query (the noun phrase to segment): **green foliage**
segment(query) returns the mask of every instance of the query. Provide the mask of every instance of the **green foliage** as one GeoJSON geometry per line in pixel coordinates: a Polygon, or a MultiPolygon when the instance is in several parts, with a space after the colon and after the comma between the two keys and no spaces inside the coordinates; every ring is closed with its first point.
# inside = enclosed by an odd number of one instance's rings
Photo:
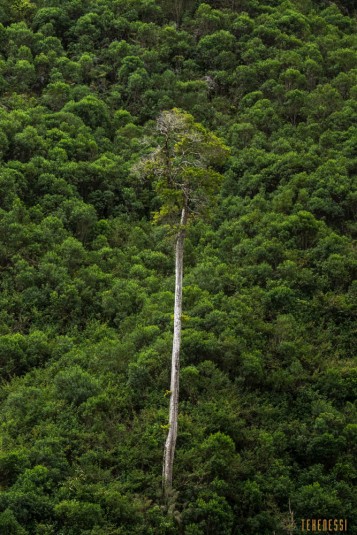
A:
{"type": "Polygon", "coordinates": [[[79,405],[99,392],[99,388],[94,379],[90,375],[89,373],[82,370],[78,367],[74,367],[69,369],[59,372],[54,379],[54,386],[56,391],[56,395],[61,399],[63,399],[67,402],[75,405],[79,405]]]}
{"type": "Polygon", "coordinates": [[[157,129],[162,139],[159,146],[147,157],[143,159],[134,168],[134,173],[153,179],[154,189],[162,205],[159,212],[155,214],[154,221],[167,218],[179,219],[183,208],[187,211],[187,216],[196,214],[204,211],[217,190],[223,177],[213,168],[223,165],[228,153],[228,149],[219,138],[199,124],[194,122],[194,117],[176,108],[168,112],[163,112],[157,120],[157,129]]]}
{"type": "Polygon", "coordinates": [[[28,532],[17,522],[16,518],[10,508],[6,510],[0,514],[0,527],[4,533],[6,533],[9,535],[24,535],[28,532]]]}
{"type": "Polygon", "coordinates": [[[356,535],[355,451],[356,391],[355,343],[356,263],[354,243],[356,228],[356,35],[355,2],[350,1],[160,0],[45,1],[3,0],[0,4],[0,488],[0,535],[155,535],[194,534],[285,535],[290,501],[297,523],[301,518],[348,517],[350,535],[356,535]],[[167,410],[174,280],[173,246],[165,227],[151,225],[152,213],[170,214],[176,221],[186,193],[191,217],[211,206],[210,219],[190,217],[185,246],[184,303],[179,431],[174,489],[167,504],[160,499],[161,469],[167,410]],[[163,118],[175,120],[166,144],[173,172],[165,175],[163,118]],[[129,172],[144,161],[145,172],[129,172]]]}

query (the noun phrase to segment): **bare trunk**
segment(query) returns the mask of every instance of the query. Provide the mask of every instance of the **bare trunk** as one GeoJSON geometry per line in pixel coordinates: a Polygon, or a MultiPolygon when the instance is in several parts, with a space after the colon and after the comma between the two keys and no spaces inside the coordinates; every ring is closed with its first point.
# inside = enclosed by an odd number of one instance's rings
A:
{"type": "Polygon", "coordinates": [[[169,428],[164,450],[163,471],[163,490],[166,497],[167,497],[172,487],[173,471],[173,463],[177,436],[178,420],[179,380],[180,358],[181,332],[182,298],[183,262],[183,253],[185,233],[185,227],[187,220],[187,210],[183,207],[180,225],[176,241],[175,266],[175,294],[174,317],[174,327],[171,368],[170,400],[169,413],[169,428]]]}

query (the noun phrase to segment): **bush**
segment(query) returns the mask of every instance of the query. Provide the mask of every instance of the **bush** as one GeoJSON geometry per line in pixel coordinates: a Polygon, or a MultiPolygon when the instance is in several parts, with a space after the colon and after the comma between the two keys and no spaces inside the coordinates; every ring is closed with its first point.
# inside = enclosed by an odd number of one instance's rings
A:
{"type": "Polygon", "coordinates": [[[99,386],[97,381],[87,372],[83,370],[78,366],[76,366],[58,373],[54,379],[54,383],[57,397],[64,400],[68,403],[79,405],[84,402],[89,398],[99,393],[99,386]]]}

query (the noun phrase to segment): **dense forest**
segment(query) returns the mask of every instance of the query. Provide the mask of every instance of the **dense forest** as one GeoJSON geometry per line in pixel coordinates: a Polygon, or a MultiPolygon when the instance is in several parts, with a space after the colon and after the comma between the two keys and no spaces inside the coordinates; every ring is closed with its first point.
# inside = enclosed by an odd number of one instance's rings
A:
{"type": "Polygon", "coordinates": [[[0,535],[279,535],[301,533],[301,518],[348,518],[348,534],[356,535],[356,426],[355,307],[357,300],[355,241],[357,203],[356,172],[357,23],[354,0],[48,0],[2,0],[0,8],[0,419],[0,535]],[[220,173],[225,176],[210,212],[191,221],[185,240],[179,427],[172,494],[167,501],[162,498],[161,479],[163,449],[167,427],[174,290],[174,241],[167,224],[155,224],[153,216],[161,204],[151,182],[133,172],[138,161],[157,146],[159,136],[155,123],[161,111],[182,109],[226,144],[231,152],[220,173]]]}

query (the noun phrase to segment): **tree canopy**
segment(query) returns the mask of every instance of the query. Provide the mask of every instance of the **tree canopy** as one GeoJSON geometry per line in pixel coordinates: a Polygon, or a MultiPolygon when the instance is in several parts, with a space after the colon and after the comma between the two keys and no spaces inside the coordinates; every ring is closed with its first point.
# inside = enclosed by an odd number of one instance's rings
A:
{"type": "Polygon", "coordinates": [[[357,83],[355,2],[315,0],[172,0],[3,0],[0,6],[0,445],[0,534],[30,535],[285,535],[292,508],[299,532],[301,518],[348,518],[350,535],[357,535],[355,470],[356,396],[355,339],[356,273],[356,107],[357,83]],[[176,214],[187,184],[195,184],[188,196],[192,215],[201,207],[208,176],[212,185],[220,184],[210,218],[191,218],[185,243],[179,434],[174,487],[167,516],[160,498],[162,451],[166,435],[174,278],[172,241],[162,225],[152,225],[152,213],[160,211],[163,199],[176,214]],[[184,127],[170,143],[176,185],[166,196],[169,178],[159,170],[164,151],[158,148],[147,162],[158,161],[152,180],[140,180],[131,170],[156,147],[161,147],[166,133],[155,128],[157,118],[181,118],[184,127]],[[202,160],[194,155],[197,138],[207,149],[202,160]],[[231,151],[226,165],[220,163],[227,146],[231,151]],[[208,146],[222,140],[216,155],[208,146]]]}
{"type": "Polygon", "coordinates": [[[218,193],[223,177],[216,169],[223,166],[227,157],[229,150],[219,138],[200,124],[194,122],[194,118],[189,114],[177,109],[164,111],[159,115],[156,125],[161,139],[158,145],[147,157],[143,157],[134,168],[137,175],[152,178],[154,189],[161,204],[160,210],[154,215],[156,220],[165,219],[180,220],[183,207],[187,212],[187,217],[193,216],[205,211],[209,202],[213,202],[214,196],[218,193]]]}

